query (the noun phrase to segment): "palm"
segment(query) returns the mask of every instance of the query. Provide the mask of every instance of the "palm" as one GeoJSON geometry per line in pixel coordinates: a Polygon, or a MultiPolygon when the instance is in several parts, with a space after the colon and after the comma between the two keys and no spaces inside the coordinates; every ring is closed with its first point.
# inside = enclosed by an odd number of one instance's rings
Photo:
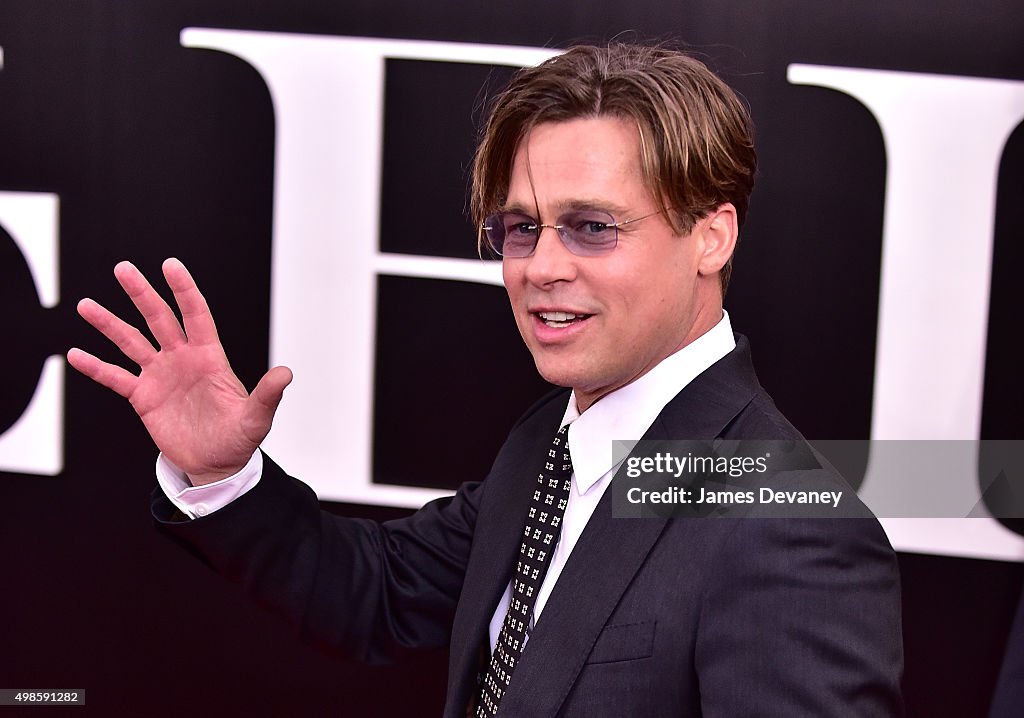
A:
{"type": "Polygon", "coordinates": [[[248,394],[232,372],[221,352],[186,345],[172,350],[164,350],[159,358],[143,369],[138,382],[128,398],[158,447],[169,459],[189,473],[195,472],[204,462],[203,455],[221,457],[229,463],[242,452],[248,458],[262,437],[253,444],[232,433],[231,428],[240,426],[248,394]]]}
{"type": "Polygon", "coordinates": [[[286,368],[271,369],[250,396],[229,366],[206,303],[185,267],[175,260],[166,261],[163,270],[183,316],[184,330],[168,306],[130,263],[119,264],[114,273],[143,316],[161,348],[158,352],[140,332],[88,298],[79,304],[79,313],[142,369],[138,376],[75,348],[67,355],[72,365],[92,379],[129,399],[160,451],[189,475],[194,484],[208,483],[234,473],[244,465],[266,435],[282,393],[292,376],[286,368]]]}

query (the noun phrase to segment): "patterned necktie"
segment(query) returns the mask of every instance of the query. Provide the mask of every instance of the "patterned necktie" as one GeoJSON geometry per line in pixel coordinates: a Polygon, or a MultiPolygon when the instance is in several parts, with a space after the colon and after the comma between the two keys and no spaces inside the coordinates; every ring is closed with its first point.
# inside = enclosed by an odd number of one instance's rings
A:
{"type": "Polygon", "coordinates": [[[512,593],[508,609],[494,650],[480,686],[476,714],[476,718],[490,718],[496,715],[502,698],[509,685],[513,671],[521,656],[533,618],[533,608],[560,533],[560,527],[568,500],[572,467],[568,443],[568,423],[555,436],[546,456],[543,470],[539,473],[525,524],[515,573],[512,579],[512,593]]]}

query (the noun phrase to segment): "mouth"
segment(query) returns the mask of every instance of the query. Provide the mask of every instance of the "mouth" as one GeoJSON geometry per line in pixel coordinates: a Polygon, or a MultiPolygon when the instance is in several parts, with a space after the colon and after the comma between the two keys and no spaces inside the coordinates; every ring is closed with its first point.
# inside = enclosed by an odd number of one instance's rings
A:
{"type": "Polygon", "coordinates": [[[587,314],[579,314],[560,311],[541,311],[532,313],[544,324],[549,327],[557,329],[568,327],[586,320],[593,315],[587,314]]]}

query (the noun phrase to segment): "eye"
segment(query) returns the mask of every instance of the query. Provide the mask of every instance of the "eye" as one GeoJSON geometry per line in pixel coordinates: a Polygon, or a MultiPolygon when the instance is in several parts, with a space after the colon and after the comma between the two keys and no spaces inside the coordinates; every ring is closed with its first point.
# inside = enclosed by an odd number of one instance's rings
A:
{"type": "Polygon", "coordinates": [[[609,227],[609,224],[604,222],[591,220],[586,222],[582,225],[581,230],[590,234],[599,234],[608,231],[609,227]]]}
{"type": "Polygon", "coordinates": [[[511,237],[516,236],[532,236],[536,234],[537,230],[537,224],[530,221],[521,221],[511,224],[506,224],[506,234],[511,237]]]}
{"type": "Polygon", "coordinates": [[[506,240],[511,240],[513,241],[527,239],[531,240],[537,235],[538,229],[537,221],[526,215],[511,213],[501,216],[501,224],[504,229],[506,240]]]}
{"type": "Polygon", "coordinates": [[[574,213],[564,218],[563,225],[570,229],[571,233],[580,241],[597,242],[607,241],[615,236],[615,227],[613,218],[604,212],[596,211],[574,213]]]}

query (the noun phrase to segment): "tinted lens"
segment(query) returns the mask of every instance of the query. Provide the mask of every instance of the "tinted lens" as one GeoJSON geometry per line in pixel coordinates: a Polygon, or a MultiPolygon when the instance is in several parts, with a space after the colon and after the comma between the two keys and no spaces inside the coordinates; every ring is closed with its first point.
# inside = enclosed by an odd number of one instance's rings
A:
{"type": "Polygon", "coordinates": [[[484,223],[485,236],[493,250],[500,256],[523,257],[530,255],[533,251],[536,244],[538,233],[538,226],[536,220],[526,215],[515,213],[498,213],[488,217],[484,223]]]}
{"type": "Polygon", "coordinates": [[[569,212],[558,220],[559,232],[567,248],[575,254],[582,256],[591,256],[608,252],[614,249],[617,243],[617,230],[614,218],[608,213],[592,210],[569,212]]]}
{"type": "Polygon", "coordinates": [[[570,212],[560,217],[555,225],[541,225],[530,216],[517,213],[496,213],[486,218],[483,228],[489,244],[499,256],[516,257],[526,257],[531,255],[536,247],[541,227],[553,227],[568,250],[577,256],[592,256],[607,253],[614,249],[617,243],[617,227],[614,219],[609,213],[593,210],[579,210],[570,212]]]}

